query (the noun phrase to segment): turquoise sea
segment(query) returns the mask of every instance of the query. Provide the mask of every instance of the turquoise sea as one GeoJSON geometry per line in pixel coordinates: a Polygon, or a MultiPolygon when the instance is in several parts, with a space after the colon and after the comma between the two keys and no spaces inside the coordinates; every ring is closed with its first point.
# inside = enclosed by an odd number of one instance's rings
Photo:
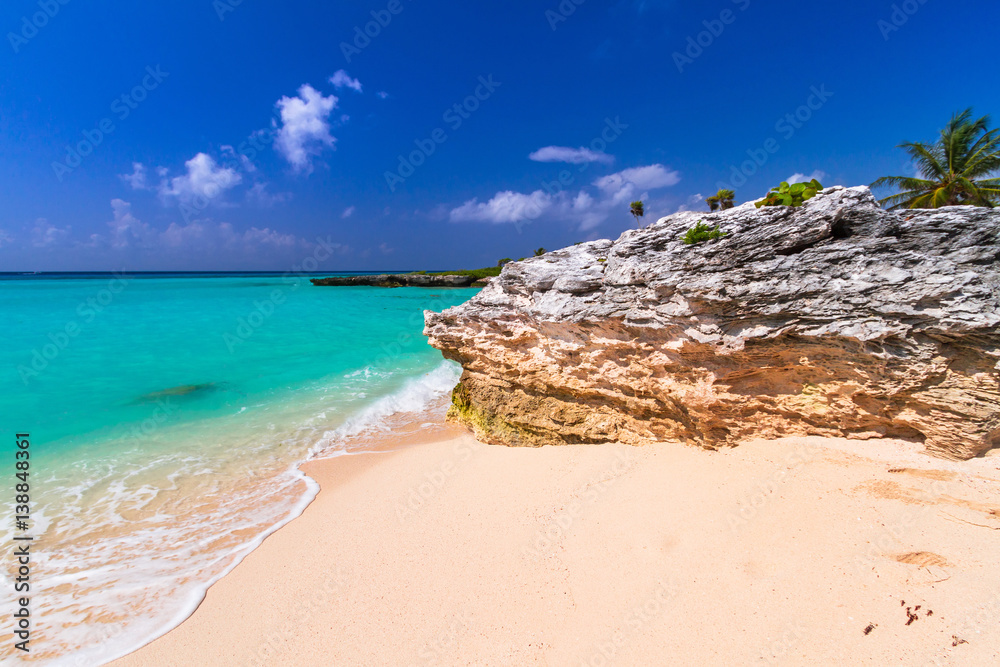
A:
{"type": "MultiPolygon", "coordinates": [[[[14,543],[15,433],[30,433],[32,524],[32,658],[48,664],[93,665],[118,657],[162,634],[192,613],[207,589],[273,530],[298,515],[316,494],[316,484],[298,472],[297,464],[310,458],[335,456],[365,448],[368,438],[400,424],[432,429],[460,372],[421,336],[424,309],[439,310],[467,301],[477,290],[317,288],[301,275],[262,274],[0,275],[0,381],[4,490],[3,544],[14,543]]],[[[3,589],[13,591],[14,564],[5,562],[3,589]]],[[[0,597],[0,616],[11,618],[13,594],[0,597]]],[[[13,655],[10,642],[0,649],[0,658],[13,655]]]]}

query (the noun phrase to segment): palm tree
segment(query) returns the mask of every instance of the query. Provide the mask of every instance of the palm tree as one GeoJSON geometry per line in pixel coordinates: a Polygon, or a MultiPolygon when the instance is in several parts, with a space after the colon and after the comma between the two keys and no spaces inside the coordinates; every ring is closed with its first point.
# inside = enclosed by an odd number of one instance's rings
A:
{"type": "Polygon", "coordinates": [[[542,247],[543,248],[539,248],[534,251],[534,256],[538,257],[539,256],[546,254],[546,249],[542,247]]]}
{"type": "Polygon", "coordinates": [[[907,142],[898,146],[907,152],[917,167],[922,178],[898,176],[880,178],[871,184],[873,188],[888,187],[897,188],[901,191],[879,201],[890,210],[928,208],[962,205],[993,207],[1000,204],[1000,179],[996,176],[1000,171],[1000,129],[988,130],[989,115],[973,121],[971,108],[954,115],[935,143],[907,142]]]}
{"type": "Polygon", "coordinates": [[[635,219],[637,223],[637,227],[642,228],[638,221],[645,215],[644,208],[644,203],[641,201],[635,201],[630,204],[630,213],[635,219]]]}
{"type": "Polygon", "coordinates": [[[716,196],[718,199],[721,209],[724,210],[732,208],[735,206],[734,202],[735,192],[727,189],[720,189],[716,196]]]}
{"type": "Polygon", "coordinates": [[[716,195],[708,197],[706,200],[710,207],[710,211],[714,212],[720,209],[724,210],[735,207],[734,201],[735,195],[734,191],[726,189],[720,189],[716,195]]]}

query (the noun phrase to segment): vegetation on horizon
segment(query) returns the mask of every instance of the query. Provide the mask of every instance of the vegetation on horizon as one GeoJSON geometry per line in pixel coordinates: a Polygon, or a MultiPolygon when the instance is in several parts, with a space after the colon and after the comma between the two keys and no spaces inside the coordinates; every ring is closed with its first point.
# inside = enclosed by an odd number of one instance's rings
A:
{"type": "Polygon", "coordinates": [[[419,274],[437,276],[449,275],[466,276],[470,276],[478,280],[487,277],[495,277],[500,275],[502,267],[498,266],[471,270],[460,270],[437,272],[414,272],[419,274]]]}
{"type": "MultiPolygon", "coordinates": [[[[457,270],[436,272],[420,271],[413,272],[413,274],[422,275],[442,276],[447,275],[466,276],[470,276],[478,280],[488,277],[496,277],[500,275],[504,266],[509,263],[516,261],[510,258],[503,258],[498,261],[496,266],[470,270],[457,270]]],[[[535,257],[543,255],[548,251],[544,248],[538,248],[533,253],[535,257]]],[[[523,261],[526,257],[521,257],[518,261],[523,261]]]]}
{"type": "Polygon", "coordinates": [[[728,236],[726,232],[722,232],[718,224],[712,229],[702,221],[700,219],[695,226],[687,230],[685,234],[681,236],[681,240],[688,245],[694,245],[705,241],[719,239],[728,236]]]}
{"type": "Polygon", "coordinates": [[[815,178],[808,183],[798,183],[791,185],[784,181],[767,193],[764,199],[756,202],[756,208],[779,206],[799,207],[818,193],[822,191],[823,187],[815,178]]]}
{"type": "Polygon", "coordinates": [[[1000,204],[1000,145],[1000,129],[988,129],[991,118],[987,115],[973,121],[971,107],[960,113],[956,113],[933,144],[921,142],[906,142],[899,145],[912,159],[921,177],[889,176],[880,178],[871,184],[872,188],[896,188],[901,191],[878,202],[890,210],[932,208],[962,205],[982,206],[992,208],[1000,204]]]}

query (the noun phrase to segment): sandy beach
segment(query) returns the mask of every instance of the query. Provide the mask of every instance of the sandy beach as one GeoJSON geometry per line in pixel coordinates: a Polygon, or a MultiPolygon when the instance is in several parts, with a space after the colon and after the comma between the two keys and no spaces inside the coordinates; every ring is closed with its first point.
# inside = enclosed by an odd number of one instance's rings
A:
{"type": "Polygon", "coordinates": [[[956,463],[926,457],[916,445],[899,442],[797,438],[752,442],[716,453],[674,443],[638,448],[619,445],[519,449],[483,445],[457,429],[439,441],[309,463],[303,468],[323,489],[303,515],[274,534],[209,591],[201,607],[183,625],[113,665],[690,665],[821,664],[990,665],[1000,660],[1000,457],[956,463]]]}

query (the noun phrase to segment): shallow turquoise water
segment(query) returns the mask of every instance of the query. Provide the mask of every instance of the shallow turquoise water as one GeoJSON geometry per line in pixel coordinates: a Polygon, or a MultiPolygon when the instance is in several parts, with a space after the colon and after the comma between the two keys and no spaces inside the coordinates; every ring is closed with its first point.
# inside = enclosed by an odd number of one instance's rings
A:
{"type": "MultiPolygon", "coordinates": [[[[62,664],[96,664],[141,644],[189,614],[211,580],[220,576],[265,534],[300,510],[316,490],[294,467],[310,455],[335,455],[353,436],[384,427],[386,418],[405,412],[417,420],[430,403],[444,396],[457,379],[457,368],[429,346],[421,334],[424,309],[439,310],[468,300],[476,290],[316,288],[297,275],[0,279],[1,436],[8,440],[7,517],[12,516],[13,434],[31,433],[31,471],[37,583],[34,598],[38,652],[62,664]]],[[[9,540],[13,528],[4,522],[4,540],[9,540]]]]}

